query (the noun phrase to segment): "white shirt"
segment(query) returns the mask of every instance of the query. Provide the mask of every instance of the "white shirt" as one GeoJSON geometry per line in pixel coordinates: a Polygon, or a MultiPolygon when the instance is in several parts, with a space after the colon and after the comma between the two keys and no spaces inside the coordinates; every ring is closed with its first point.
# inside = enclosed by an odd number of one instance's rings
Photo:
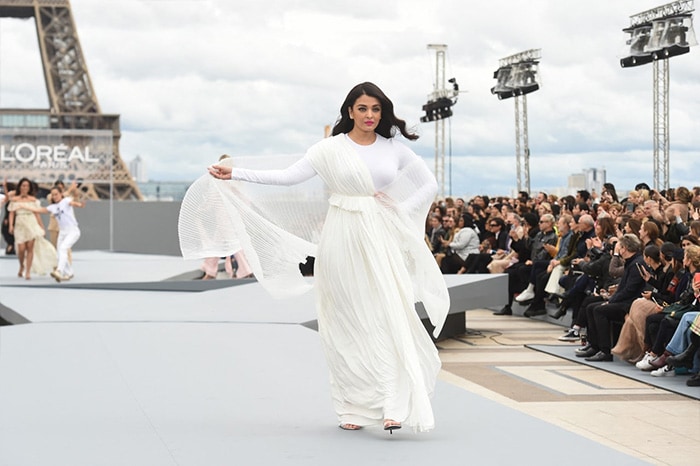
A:
{"type": "Polygon", "coordinates": [[[57,203],[51,204],[47,206],[47,210],[54,215],[58,222],[60,230],[66,230],[78,227],[78,223],[74,215],[74,211],[71,205],[72,199],[71,197],[65,197],[57,203]]]}

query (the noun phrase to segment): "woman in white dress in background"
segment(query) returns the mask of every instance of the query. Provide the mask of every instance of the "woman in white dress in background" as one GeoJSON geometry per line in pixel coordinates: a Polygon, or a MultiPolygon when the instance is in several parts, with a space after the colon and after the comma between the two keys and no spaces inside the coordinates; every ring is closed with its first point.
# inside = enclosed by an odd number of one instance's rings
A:
{"type": "Polygon", "coordinates": [[[351,431],[378,424],[390,432],[406,424],[419,432],[434,428],[434,419],[430,400],[440,366],[437,350],[415,311],[415,302],[422,301],[438,336],[449,308],[449,298],[443,277],[423,239],[423,224],[437,189],[436,180],[422,159],[393,136],[398,132],[411,141],[419,137],[407,130],[405,122],[395,116],[393,104],[376,85],[366,82],[353,87],[340,108],[341,115],[330,137],[312,146],[301,160],[284,170],[250,170],[219,163],[208,168],[213,178],[199,180],[183,202],[179,224],[182,250],[186,258],[213,252],[228,253],[213,246],[224,230],[220,211],[207,224],[203,217],[202,198],[215,208],[230,212],[232,229],[241,222],[246,228],[236,232],[257,279],[270,291],[279,295],[280,288],[287,287],[291,294],[306,290],[295,281],[301,277],[297,266],[308,256],[315,256],[314,285],[316,289],[319,332],[330,373],[332,397],[341,428],[351,431]],[[295,185],[317,175],[322,179],[330,193],[329,206],[317,246],[292,235],[268,221],[251,206],[251,200],[235,192],[234,183],[219,180],[238,180],[260,184],[295,185]],[[213,202],[215,191],[225,202],[213,202]]]}

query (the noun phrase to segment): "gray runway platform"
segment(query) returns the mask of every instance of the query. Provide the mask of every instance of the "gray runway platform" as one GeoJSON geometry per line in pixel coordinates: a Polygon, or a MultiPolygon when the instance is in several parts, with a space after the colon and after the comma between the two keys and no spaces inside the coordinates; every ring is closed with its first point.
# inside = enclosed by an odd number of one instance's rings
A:
{"type": "MultiPolygon", "coordinates": [[[[283,301],[271,300],[255,282],[201,291],[149,291],[139,287],[122,289],[52,285],[49,278],[36,277],[28,284],[16,277],[17,260],[0,258],[0,302],[5,316],[24,318],[25,324],[0,327],[0,466],[72,465],[345,465],[462,463],[484,465],[523,464],[601,464],[636,465],[644,462],[439,380],[434,401],[437,428],[431,433],[416,434],[404,428],[391,436],[376,427],[351,433],[338,429],[330,400],[327,373],[316,332],[300,324],[314,320],[313,294],[283,301]]],[[[153,283],[197,269],[198,264],[177,258],[86,251],[75,253],[76,278],[71,284],[153,283]]],[[[459,278],[449,277],[451,287],[459,286],[459,278]]]]}

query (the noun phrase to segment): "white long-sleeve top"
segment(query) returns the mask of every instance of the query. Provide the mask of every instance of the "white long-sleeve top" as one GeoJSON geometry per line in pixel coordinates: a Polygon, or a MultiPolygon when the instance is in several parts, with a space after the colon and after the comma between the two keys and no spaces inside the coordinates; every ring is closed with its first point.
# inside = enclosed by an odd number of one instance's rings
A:
{"type": "MultiPolygon", "coordinates": [[[[375,142],[369,145],[361,145],[356,143],[346,135],[344,135],[369,171],[376,190],[380,190],[394,181],[400,170],[419,158],[412,150],[400,142],[377,135],[375,142]]],[[[240,168],[232,168],[232,179],[262,184],[275,185],[292,185],[301,183],[317,175],[317,173],[306,156],[285,169],[267,170],[255,170],[240,168]]]]}

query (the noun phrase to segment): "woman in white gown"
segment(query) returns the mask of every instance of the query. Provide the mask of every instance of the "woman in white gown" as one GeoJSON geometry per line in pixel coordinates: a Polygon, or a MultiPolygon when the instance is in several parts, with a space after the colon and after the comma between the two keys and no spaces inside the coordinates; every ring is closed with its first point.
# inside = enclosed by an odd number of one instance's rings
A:
{"type": "MultiPolygon", "coordinates": [[[[314,145],[301,160],[284,170],[248,170],[219,164],[209,167],[210,184],[232,179],[264,184],[293,185],[319,175],[330,192],[329,207],[316,248],[297,238],[297,243],[285,239],[286,232],[268,223],[249,208],[250,199],[241,200],[239,195],[222,195],[228,202],[236,205],[233,224],[242,223],[246,229],[237,233],[256,277],[271,290],[278,291],[280,283],[291,285],[292,277],[281,269],[292,271],[308,255],[316,258],[314,271],[319,331],[330,373],[332,396],[341,429],[352,430],[380,423],[389,432],[406,424],[418,431],[427,431],[435,426],[430,400],[440,366],[438,352],[415,311],[415,302],[422,301],[438,336],[449,308],[449,299],[443,278],[423,239],[422,226],[437,187],[434,177],[422,160],[406,146],[392,138],[397,130],[410,141],[418,137],[407,131],[405,122],[394,115],[393,104],[377,86],[371,83],[362,83],[352,89],[341,107],[341,116],[333,130],[333,136],[314,145]],[[284,240],[285,257],[269,257],[269,247],[284,240]]],[[[185,257],[194,255],[186,245],[187,237],[196,236],[208,228],[192,227],[193,222],[201,221],[201,214],[188,212],[197,208],[188,193],[183,204],[180,221],[181,244],[185,257]]],[[[212,248],[203,248],[200,253],[213,252],[212,248]]]]}

